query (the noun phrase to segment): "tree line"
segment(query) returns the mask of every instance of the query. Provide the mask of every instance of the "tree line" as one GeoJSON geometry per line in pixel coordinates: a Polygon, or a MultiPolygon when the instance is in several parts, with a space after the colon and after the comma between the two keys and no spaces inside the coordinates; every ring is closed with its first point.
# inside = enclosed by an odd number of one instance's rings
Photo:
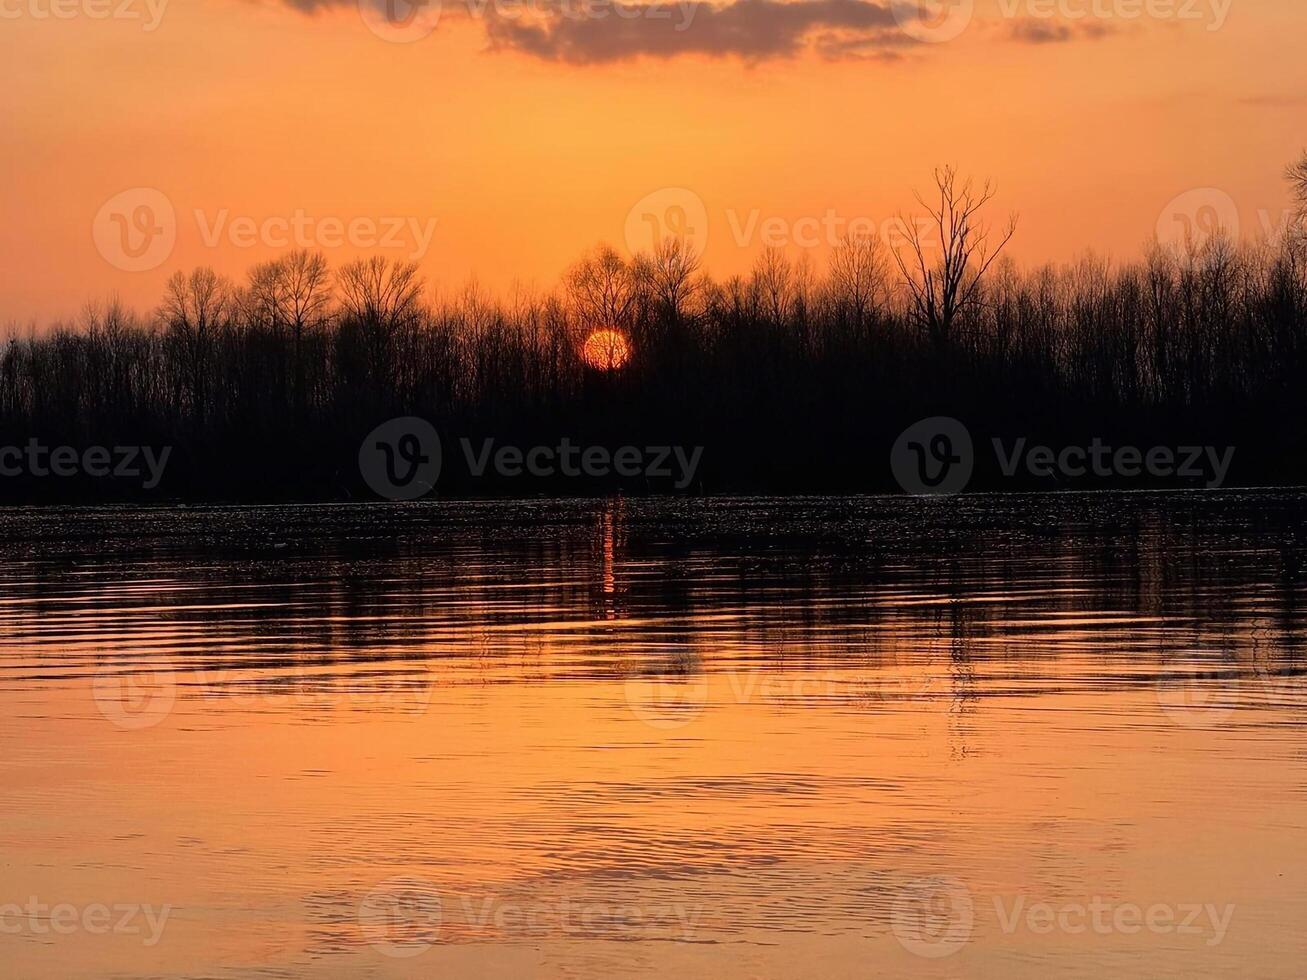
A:
{"type": "MultiPolygon", "coordinates": [[[[1218,444],[1238,446],[1237,482],[1283,484],[1306,480],[1301,429],[1307,402],[1307,155],[1288,172],[1300,211],[1283,241],[1246,244],[1220,234],[1177,248],[1153,244],[1138,260],[1118,264],[1088,254],[1076,263],[1023,270],[1003,254],[1016,220],[992,230],[985,217],[994,192],[942,168],[926,208],[934,236],[913,221],[906,245],[892,250],[873,237],[845,240],[821,269],[776,249],[763,251],[750,274],[715,280],[686,241],[670,238],[634,259],[602,245],[576,263],[553,291],[492,298],[475,287],[437,298],[415,265],[373,257],[331,268],[322,254],[299,250],[254,267],[240,283],[203,268],[171,276],[158,309],[144,316],[113,300],[88,306],[78,320],[7,341],[0,362],[0,444],[173,446],[172,462],[154,499],[367,498],[356,464],[360,440],[378,423],[400,415],[424,416],[447,438],[492,439],[521,446],[556,444],[560,437],[607,446],[656,444],[706,447],[697,492],[893,490],[886,453],[902,428],[925,416],[953,415],[980,439],[1024,437],[1049,444],[1083,444],[1093,437],[1134,445],[1218,444]],[[582,356],[587,336],[612,328],[629,338],[631,359],[616,370],[596,370],[582,356]]],[[[0,498],[42,500],[139,496],[139,490],[100,483],[5,478],[0,498]]],[[[638,481],[603,487],[472,481],[452,470],[440,482],[441,494],[661,490],[638,481]]],[[[1009,486],[981,466],[977,486],[1009,486]]]]}

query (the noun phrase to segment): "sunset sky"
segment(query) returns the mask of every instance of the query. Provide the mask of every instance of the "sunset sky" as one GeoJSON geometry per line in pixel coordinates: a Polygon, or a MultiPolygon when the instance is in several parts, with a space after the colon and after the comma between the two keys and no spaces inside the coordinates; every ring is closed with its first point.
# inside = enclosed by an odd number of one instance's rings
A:
{"type": "Polygon", "coordinates": [[[4,130],[3,229],[0,233],[0,322],[25,325],[75,313],[86,300],[116,293],[142,310],[154,305],[170,272],[203,263],[233,276],[303,238],[337,264],[363,251],[416,259],[437,291],[457,290],[471,277],[497,293],[519,282],[547,288],[577,255],[598,242],[637,248],[651,213],[692,228],[714,274],[742,272],[769,240],[815,259],[853,218],[880,231],[943,162],[998,183],[998,208],[1022,216],[1012,253],[1024,263],[1071,259],[1088,247],[1123,258],[1134,256],[1182,194],[1182,208],[1236,209],[1246,235],[1278,222],[1288,202],[1280,171],[1307,143],[1306,5],[1299,0],[981,0],[956,0],[923,14],[866,0],[749,0],[636,11],[543,3],[445,3],[437,23],[386,24],[383,12],[338,0],[0,0],[0,59],[9,66],[0,104],[4,130]],[[913,38],[960,25],[952,40],[913,38]],[[130,245],[146,233],[156,250],[130,245]]]}

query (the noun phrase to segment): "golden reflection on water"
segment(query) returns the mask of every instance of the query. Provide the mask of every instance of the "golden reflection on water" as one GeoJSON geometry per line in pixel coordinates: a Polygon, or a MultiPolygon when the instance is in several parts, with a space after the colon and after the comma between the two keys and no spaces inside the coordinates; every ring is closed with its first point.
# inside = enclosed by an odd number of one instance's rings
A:
{"type": "MultiPolygon", "coordinates": [[[[59,527],[6,566],[0,610],[0,731],[6,805],[1,816],[0,948],[9,976],[638,976],[656,972],[722,977],[1297,975],[1304,950],[1302,586],[1296,574],[1300,502],[1257,499],[1196,516],[1194,500],[1110,500],[1099,513],[1078,502],[1043,501],[984,522],[964,502],[943,513],[876,501],[452,505],[423,509],[112,516],[141,522],[129,559],[58,541],[59,527]],[[269,527],[290,528],[291,547],[273,560],[262,549],[269,527]],[[198,544],[190,534],[206,524],[234,529],[198,544]],[[111,906],[121,929],[84,914],[111,906]],[[145,907],[166,919],[155,937],[145,907]]],[[[9,517],[11,543],[33,534],[30,516],[9,517]]]]}

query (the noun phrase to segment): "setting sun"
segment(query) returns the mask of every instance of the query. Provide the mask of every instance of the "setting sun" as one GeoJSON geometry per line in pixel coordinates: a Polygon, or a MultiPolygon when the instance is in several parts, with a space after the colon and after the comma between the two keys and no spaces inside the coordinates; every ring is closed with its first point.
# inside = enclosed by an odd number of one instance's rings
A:
{"type": "Polygon", "coordinates": [[[621,368],[631,359],[631,343],[621,330],[605,328],[593,331],[587,338],[583,346],[582,357],[589,366],[599,371],[611,371],[621,368]]]}

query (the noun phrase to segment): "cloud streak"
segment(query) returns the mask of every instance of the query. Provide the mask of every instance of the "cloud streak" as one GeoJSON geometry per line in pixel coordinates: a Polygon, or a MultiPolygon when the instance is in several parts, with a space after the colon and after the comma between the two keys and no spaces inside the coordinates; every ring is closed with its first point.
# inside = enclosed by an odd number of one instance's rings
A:
{"type": "Polygon", "coordinates": [[[308,17],[330,10],[353,10],[366,3],[375,17],[405,18],[416,12],[439,11],[442,16],[470,16],[482,22],[492,50],[521,52],[544,60],[581,64],[599,64],[639,58],[669,59],[684,55],[739,58],[748,62],[790,57],[809,49],[828,59],[894,57],[895,49],[916,43],[904,34],[888,0],[733,0],[715,4],[702,0],[657,0],[630,3],[617,0],[445,0],[420,0],[415,4],[405,0],[278,0],[285,6],[308,17]]]}
{"type": "Polygon", "coordinates": [[[1114,24],[1103,22],[1071,22],[1036,19],[1025,19],[1014,22],[1009,33],[1009,38],[1018,42],[1037,45],[1065,43],[1081,40],[1098,40],[1116,33],[1118,29],[1114,24]]]}
{"type": "MultiPolygon", "coordinates": [[[[747,63],[794,57],[809,50],[825,60],[896,60],[908,49],[924,47],[909,29],[921,14],[920,8],[901,0],[653,0],[395,0],[279,0],[284,5],[307,16],[331,9],[354,9],[366,4],[370,17],[399,25],[417,15],[471,17],[482,24],[491,50],[516,52],[547,61],[583,65],[612,63],[643,58],[661,60],[694,55],[717,58],[735,57],[747,63]]],[[[1116,31],[1112,25],[1065,23],[1023,18],[1010,26],[1005,34],[1010,41],[1038,45],[1097,39],[1116,31]]]]}
{"type": "Polygon", "coordinates": [[[665,59],[687,54],[724,57],[733,56],[749,61],[791,57],[813,46],[826,57],[870,50],[888,52],[908,42],[889,8],[863,0],[800,0],[786,3],[775,0],[738,0],[721,6],[700,2],[669,4],[613,4],[606,16],[556,16],[534,23],[498,16],[489,17],[486,28],[493,46],[524,52],[546,60],[583,64],[605,63],[641,57],[665,59]]]}

